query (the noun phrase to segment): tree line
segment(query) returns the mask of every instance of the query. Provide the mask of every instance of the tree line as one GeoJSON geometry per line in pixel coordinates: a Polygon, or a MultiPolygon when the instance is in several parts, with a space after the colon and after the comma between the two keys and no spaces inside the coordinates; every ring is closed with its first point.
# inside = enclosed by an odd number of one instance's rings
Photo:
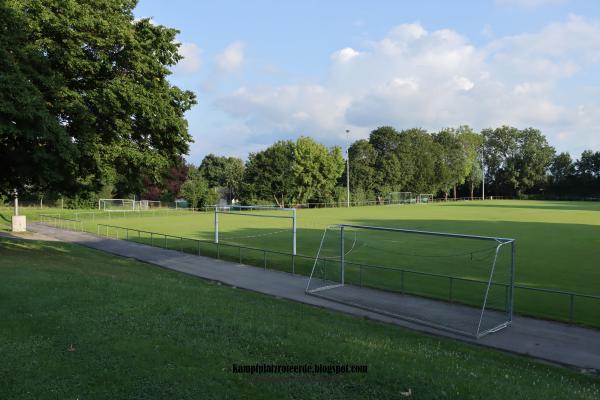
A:
{"type": "MultiPolygon", "coordinates": [[[[374,129],[367,138],[355,141],[349,147],[351,200],[359,202],[386,198],[391,192],[411,192],[415,194],[432,194],[438,197],[480,197],[484,170],[487,196],[505,196],[521,198],[579,198],[600,194],[600,152],[584,151],[579,160],[573,160],[568,153],[557,154],[540,131],[533,128],[519,129],[507,126],[475,132],[466,125],[431,133],[419,128],[400,130],[387,126],[374,129]]],[[[295,141],[278,141],[264,150],[250,154],[246,162],[234,157],[206,156],[198,168],[189,165],[190,174],[183,184],[180,196],[195,206],[214,204],[221,198],[228,202],[235,200],[248,204],[276,204],[280,206],[313,203],[346,203],[346,174],[345,163],[340,146],[328,148],[308,137],[302,137],[295,141]]]]}

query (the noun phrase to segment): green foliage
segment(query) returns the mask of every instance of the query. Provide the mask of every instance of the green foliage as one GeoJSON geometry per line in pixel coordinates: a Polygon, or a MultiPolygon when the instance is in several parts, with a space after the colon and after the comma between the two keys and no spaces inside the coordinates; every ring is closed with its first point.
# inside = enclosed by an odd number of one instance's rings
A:
{"type": "Polygon", "coordinates": [[[277,205],[294,204],[310,201],[331,201],[334,196],[334,188],[344,168],[344,161],[339,147],[328,149],[324,146],[307,137],[301,137],[295,143],[290,141],[280,141],[261,152],[250,154],[244,177],[245,186],[244,195],[244,201],[251,199],[273,199],[277,205]]]}
{"type": "Polygon", "coordinates": [[[513,127],[504,126],[496,129],[486,129],[482,131],[485,141],[485,156],[487,171],[487,177],[495,187],[498,192],[514,192],[519,196],[536,185],[544,182],[547,171],[553,159],[555,152],[553,148],[549,146],[546,139],[539,130],[531,128],[520,130],[513,127]]]}
{"type": "Polygon", "coordinates": [[[170,67],[181,59],[175,38],[177,30],[154,24],[148,19],[134,20],[133,11],[136,1],[101,0],[97,1],[15,0],[2,4],[2,30],[13,35],[2,41],[4,69],[11,72],[0,81],[1,93],[0,147],[11,165],[23,154],[31,165],[16,162],[11,168],[14,173],[1,175],[0,190],[5,191],[12,186],[30,184],[71,193],[87,190],[97,191],[102,185],[113,184],[122,192],[139,192],[142,187],[142,177],[149,176],[157,180],[161,171],[168,165],[175,163],[186,153],[191,140],[184,114],[196,102],[193,94],[170,85],[166,79],[170,67]],[[32,175],[35,170],[42,171],[39,178],[32,175]],[[11,103],[19,107],[8,107],[11,103]]]}
{"type": "Polygon", "coordinates": [[[188,201],[192,208],[197,208],[209,205],[216,204],[215,197],[215,191],[209,188],[208,182],[202,176],[196,176],[185,181],[182,185],[180,191],[180,196],[184,199],[188,201]]]}
{"type": "Polygon", "coordinates": [[[241,159],[234,157],[225,157],[217,156],[213,154],[205,156],[199,168],[201,173],[211,188],[224,188],[227,196],[227,200],[230,202],[240,196],[244,172],[244,164],[241,159]]]}

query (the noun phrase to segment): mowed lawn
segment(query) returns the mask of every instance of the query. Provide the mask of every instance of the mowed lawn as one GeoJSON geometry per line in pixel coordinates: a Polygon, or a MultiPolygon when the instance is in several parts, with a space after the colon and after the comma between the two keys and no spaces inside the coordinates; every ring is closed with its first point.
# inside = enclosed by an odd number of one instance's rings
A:
{"type": "Polygon", "coordinates": [[[516,398],[539,399],[597,399],[600,395],[600,382],[596,378],[511,355],[416,333],[383,324],[336,314],[324,310],[219,285],[149,265],[68,244],[0,239],[0,312],[3,318],[0,333],[0,399],[114,399],[331,398],[497,399],[516,398]],[[347,364],[368,365],[368,372],[355,374],[315,374],[244,375],[231,372],[233,364],[347,364]]]}
{"type": "MultiPolygon", "coordinates": [[[[600,296],[600,203],[589,202],[513,201],[477,201],[441,204],[312,209],[298,209],[298,253],[312,257],[316,255],[325,227],[344,223],[506,237],[517,239],[516,283],[532,287],[555,289],[600,296]]],[[[450,257],[433,259],[425,256],[415,263],[416,258],[406,257],[407,251],[414,252],[408,243],[402,249],[390,235],[388,242],[378,240],[367,232],[359,232],[357,249],[349,256],[350,261],[365,262],[389,267],[423,271],[485,280],[491,264],[489,254],[476,264],[450,257]]],[[[214,239],[214,213],[181,213],[159,212],[156,217],[151,213],[111,213],[95,214],[67,211],[61,213],[83,220],[86,229],[94,233],[100,223],[210,241],[214,239]]],[[[221,214],[219,218],[220,242],[291,253],[291,221],[287,219],[260,218],[221,214]]],[[[515,309],[521,313],[564,320],[570,317],[570,296],[517,290],[515,294],[515,309]]],[[[255,251],[224,247],[219,251],[222,257],[262,266],[264,257],[269,267],[291,271],[291,259],[285,256],[267,255],[255,251]]],[[[412,276],[406,279],[406,291],[443,298],[448,295],[448,280],[412,276]]],[[[581,323],[600,326],[600,301],[579,298],[574,302],[573,319],[581,323]]],[[[370,286],[398,289],[400,277],[390,271],[364,270],[362,279],[370,286]]],[[[432,253],[451,254],[464,251],[464,243],[447,241],[441,244],[439,240],[432,238],[430,251],[422,240],[417,253],[427,256],[432,253]]],[[[475,304],[482,298],[483,285],[454,284],[453,299],[475,304]]],[[[195,252],[196,244],[190,241],[181,242],[173,238],[163,241],[155,236],[152,243],[195,252]]],[[[297,258],[295,272],[308,273],[312,265],[312,260],[297,258]]],[[[202,245],[202,254],[215,256],[214,246],[202,245]]],[[[338,243],[331,230],[326,242],[336,248],[338,243]]],[[[505,297],[498,291],[493,298],[501,302],[505,297]]],[[[149,244],[150,237],[141,233],[140,240],[149,244]]],[[[398,243],[409,238],[398,235],[398,243]]],[[[291,215],[279,211],[273,215],[291,215]]],[[[357,277],[355,270],[348,278],[357,277]]],[[[114,236],[116,231],[108,230],[114,236]]]]}

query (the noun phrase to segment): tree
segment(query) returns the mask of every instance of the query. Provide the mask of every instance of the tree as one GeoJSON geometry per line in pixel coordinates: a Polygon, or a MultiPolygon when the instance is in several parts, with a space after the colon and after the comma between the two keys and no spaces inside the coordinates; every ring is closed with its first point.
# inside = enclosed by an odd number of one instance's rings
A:
{"type": "MultiPolygon", "coordinates": [[[[9,91],[3,92],[2,127],[0,140],[3,155],[10,161],[31,153],[39,171],[57,171],[56,175],[73,176],[72,185],[63,185],[64,180],[46,174],[48,182],[31,177],[30,167],[15,162],[13,177],[23,177],[23,182],[41,185],[61,184],[67,192],[98,191],[102,186],[114,184],[124,191],[135,193],[141,191],[143,175],[159,180],[161,171],[170,164],[176,164],[182,155],[187,153],[191,137],[188,133],[184,114],[195,102],[194,95],[169,84],[166,78],[170,73],[169,68],[180,60],[176,38],[176,30],[153,24],[149,18],[135,20],[133,13],[136,1],[102,0],[95,1],[15,0],[2,7],[2,30],[15,29],[12,22],[6,22],[7,14],[21,25],[22,35],[11,46],[24,48],[7,61],[12,65],[11,74],[17,78],[9,91]],[[7,100],[28,106],[31,111],[21,120],[12,118],[10,108],[4,109],[7,100]]],[[[3,173],[1,187],[12,186],[21,179],[7,178],[3,173]]]]}
{"type": "Polygon", "coordinates": [[[376,173],[374,177],[375,187],[375,191],[380,195],[385,195],[390,192],[395,191],[400,191],[405,189],[413,175],[414,167],[414,157],[411,139],[411,130],[399,132],[393,128],[384,126],[378,128],[371,132],[369,142],[375,151],[375,167],[376,173]]]}
{"type": "MultiPolygon", "coordinates": [[[[364,193],[374,194],[375,190],[377,173],[376,166],[376,152],[374,147],[366,140],[362,139],[354,142],[349,148],[350,172],[350,186],[353,193],[360,191],[364,193]]],[[[346,180],[345,169],[341,181],[345,186],[346,180]]]]}
{"type": "Polygon", "coordinates": [[[244,190],[243,199],[247,202],[255,202],[255,200],[273,200],[281,207],[292,202],[294,193],[295,180],[292,171],[294,159],[294,143],[290,141],[278,141],[266,149],[256,153],[250,153],[244,173],[244,190]]]}
{"type": "Polygon", "coordinates": [[[564,152],[555,156],[550,167],[550,172],[552,175],[554,182],[562,182],[570,177],[576,173],[575,165],[569,153],[564,153],[564,152]]]}
{"type": "Polygon", "coordinates": [[[309,201],[332,201],[334,194],[334,189],[338,179],[342,174],[345,165],[340,148],[338,146],[328,149],[324,146],[307,137],[300,137],[296,142],[294,148],[294,163],[292,169],[294,177],[295,188],[294,195],[295,201],[301,203],[305,203],[309,201]]]}
{"type": "Polygon", "coordinates": [[[244,173],[244,164],[241,159],[234,157],[225,157],[217,156],[213,154],[208,154],[202,161],[200,168],[202,174],[211,188],[224,188],[229,202],[238,197],[239,197],[244,173]]]}
{"type": "Polygon", "coordinates": [[[10,3],[2,1],[0,5],[0,152],[0,195],[11,193],[13,189],[17,189],[22,193],[25,188],[36,187],[38,191],[52,190],[67,193],[72,192],[75,186],[78,152],[66,129],[48,106],[48,102],[59,92],[62,84],[41,49],[30,40],[31,31],[26,17],[23,12],[10,3]]]}
{"type": "Polygon", "coordinates": [[[218,196],[214,189],[209,188],[209,185],[205,178],[199,173],[192,173],[186,181],[181,186],[180,194],[182,198],[188,201],[193,208],[198,208],[209,205],[215,204],[218,200],[218,196]]]}
{"type": "Polygon", "coordinates": [[[440,153],[441,157],[437,160],[437,166],[439,187],[444,194],[446,200],[450,189],[454,188],[454,196],[456,199],[456,185],[464,183],[468,170],[469,163],[463,142],[454,129],[444,129],[433,136],[434,142],[440,145],[440,153]]]}
{"type": "Polygon", "coordinates": [[[486,129],[482,131],[485,142],[485,157],[488,175],[486,179],[491,182],[496,191],[513,193],[520,196],[536,185],[544,181],[547,172],[555,153],[554,149],[548,144],[546,139],[539,130],[532,128],[521,130],[512,127],[505,126],[495,129],[486,129]]]}

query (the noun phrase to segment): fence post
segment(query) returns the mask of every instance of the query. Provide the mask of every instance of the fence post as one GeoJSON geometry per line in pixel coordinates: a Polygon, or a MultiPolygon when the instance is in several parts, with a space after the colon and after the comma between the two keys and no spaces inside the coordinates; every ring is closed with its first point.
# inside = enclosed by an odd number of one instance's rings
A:
{"type": "Polygon", "coordinates": [[[453,301],[453,277],[449,277],[449,302],[452,303],[453,301]]]}
{"type": "Polygon", "coordinates": [[[263,250],[263,260],[264,268],[266,271],[267,267],[266,256],[266,252],[267,251],[263,250]]]}
{"type": "Polygon", "coordinates": [[[165,240],[164,241],[165,245],[165,249],[168,249],[167,239],[167,235],[165,233],[164,238],[165,240]]]}
{"type": "Polygon", "coordinates": [[[153,234],[154,233],[150,232],[151,244],[152,247],[153,245],[153,234]]]}
{"type": "Polygon", "coordinates": [[[129,235],[128,234],[129,230],[130,229],[126,228],[126,240],[129,240],[129,235]]]}
{"type": "Polygon", "coordinates": [[[197,241],[198,252],[198,256],[199,256],[201,255],[200,242],[201,241],[197,241]]]}
{"type": "Polygon", "coordinates": [[[296,255],[293,254],[292,257],[292,274],[295,275],[295,261],[296,255]]]}
{"type": "Polygon", "coordinates": [[[405,279],[404,278],[404,270],[401,270],[401,293],[404,294],[405,279]]]}

